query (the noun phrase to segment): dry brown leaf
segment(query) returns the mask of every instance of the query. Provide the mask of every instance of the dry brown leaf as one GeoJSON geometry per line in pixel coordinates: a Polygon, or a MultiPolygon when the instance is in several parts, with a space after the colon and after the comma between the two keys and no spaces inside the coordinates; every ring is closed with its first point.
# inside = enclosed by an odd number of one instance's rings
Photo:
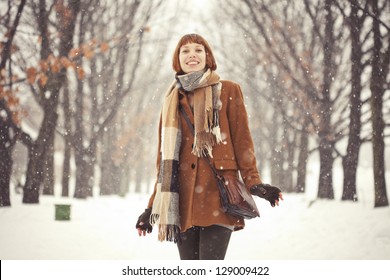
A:
{"type": "Polygon", "coordinates": [[[109,49],[109,44],[105,42],[104,42],[100,44],[100,51],[103,53],[107,52],[109,49]]]}
{"type": "Polygon", "coordinates": [[[29,67],[26,71],[27,76],[27,80],[29,84],[34,84],[36,79],[37,73],[37,71],[35,67],[29,67]]]}
{"type": "Polygon", "coordinates": [[[69,54],[69,58],[72,59],[73,59],[80,55],[80,48],[74,48],[70,50],[69,54]]]}
{"type": "Polygon", "coordinates": [[[51,70],[53,73],[57,73],[60,72],[60,71],[62,67],[61,68],[61,63],[59,59],[57,58],[53,59],[53,60],[50,66],[51,66],[51,70]]]}
{"type": "Polygon", "coordinates": [[[40,73],[39,76],[38,81],[41,87],[42,85],[42,87],[45,86],[47,84],[48,78],[44,73],[40,73]]]}
{"type": "Polygon", "coordinates": [[[85,76],[85,72],[81,67],[77,67],[76,72],[77,70],[77,73],[78,79],[83,80],[85,76]]]}
{"type": "Polygon", "coordinates": [[[66,57],[64,56],[60,58],[60,61],[63,67],[68,68],[73,67],[73,63],[66,57]]]}
{"type": "Polygon", "coordinates": [[[48,71],[49,69],[49,65],[47,61],[41,60],[39,63],[41,71],[44,72],[48,71]]]}

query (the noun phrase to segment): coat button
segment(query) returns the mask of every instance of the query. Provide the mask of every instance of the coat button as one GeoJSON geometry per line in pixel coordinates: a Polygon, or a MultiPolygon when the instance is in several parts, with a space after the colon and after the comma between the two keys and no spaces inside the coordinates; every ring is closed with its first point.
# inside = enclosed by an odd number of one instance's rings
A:
{"type": "Polygon", "coordinates": [[[191,165],[192,170],[193,168],[194,170],[196,166],[193,162],[191,165]]]}

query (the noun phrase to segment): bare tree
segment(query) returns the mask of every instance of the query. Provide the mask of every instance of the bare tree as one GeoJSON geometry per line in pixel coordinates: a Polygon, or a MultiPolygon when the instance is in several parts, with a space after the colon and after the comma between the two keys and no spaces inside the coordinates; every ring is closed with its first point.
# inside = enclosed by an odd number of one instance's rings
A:
{"type": "MultiPolygon", "coordinates": [[[[242,26],[250,37],[250,41],[258,51],[257,57],[263,62],[263,69],[273,74],[274,80],[283,85],[283,99],[287,101],[279,108],[288,108],[284,104],[293,104],[297,113],[301,112],[299,119],[301,123],[295,123],[296,129],[304,124],[310,124],[304,128],[318,136],[318,149],[320,157],[319,198],[333,198],[332,170],[334,158],[334,145],[340,138],[338,134],[337,123],[332,123],[332,116],[337,109],[338,101],[343,93],[341,84],[337,90],[336,79],[340,63],[344,58],[340,50],[343,43],[341,39],[342,29],[333,8],[333,2],[329,0],[324,2],[307,2],[301,3],[281,1],[270,3],[266,1],[256,1],[245,0],[246,11],[241,9],[240,19],[249,18],[249,22],[246,26],[242,26]],[[308,117],[308,122],[303,121],[308,117]]],[[[271,95],[276,95],[274,90],[271,95]]],[[[284,109],[285,113],[290,110],[284,109]]],[[[306,157],[302,155],[302,160],[306,157]]]]}
{"type": "Polygon", "coordinates": [[[117,116],[126,97],[132,93],[137,73],[140,67],[140,62],[143,46],[143,38],[148,29],[147,25],[150,15],[157,11],[158,2],[154,1],[148,2],[143,5],[140,1],[128,1],[124,3],[110,4],[108,2],[93,11],[84,25],[85,32],[92,39],[95,35],[103,42],[109,42],[108,49],[106,53],[83,60],[83,66],[91,69],[91,73],[87,76],[87,83],[78,83],[75,104],[76,110],[75,121],[79,124],[75,126],[74,143],[76,163],[76,187],[74,196],[78,198],[84,198],[91,195],[94,182],[94,168],[97,163],[97,158],[101,158],[99,166],[101,173],[100,194],[110,194],[119,192],[120,179],[126,171],[117,163],[113,161],[116,140],[121,133],[117,116]],[[96,154],[98,145],[100,154],[96,154]],[[123,4],[129,5],[125,10],[123,4]],[[110,19],[110,14],[115,17],[110,19]]]}
{"type": "Polygon", "coordinates": [[[341,199],[344,200],[348,200],[357,201],[356,176],[360,147],[362,143],[361,131],[362,123],[361,121],[363,101],[361,99],[362,88],[363,88],[362,74],[367,64],[363,60],[364,55],[363,50],[367,37],[368,36],[363,36],[363,27],[367,16],[366,12],[359,15],[359,9],[355,1],[349,1],[347,6],[342,6],[336,2],[336,4],[346,21],[350,34],[351,56],[350,54],[351,74],[349,100],[349,109],[350,113],[349,122],[349,131],[347,149],[345,156],[342,157],[342,162],[344,173],[343,193],[341,199]],[[346,10],[350,10],[349,15],[346,15],[346,10]]]}
{"type": "Polygon", "coordinates": [[[57,108],[60,92],[66,77],[66,68],[57,68],[59,59],[57,60],[53,50],[54,42],[50,41],[49,22],[50,12],[52,7],[55,7],[58,23],[59,41],[57,50],[59,58],[67,58],[73,46],[73,37],[75,28],[75,24],[80,5],[80,1],[76,0],[70,0],[67,5],[62,1],[58,1],[48,10],[45,0],[40,0],[38,6],[34,7],[37,12],[37,23],[42,41],[40,54],[42,61],[53,60],[51,69],[46,71],[45,81],[40,83],[39,88],[39,94],[44,116],[40,127],[38,136],[29,151],[29,160],[27,170],[26,181],[23,190],[23,203],[39,203],[39,193],[43,178],[44,169],[43,164],[47,157],[48,148],[53,142],[58,117],[57,108]]]}
{"type": "MultiPolygon", "coordinates": [[[[12,104],[16,104],[16,100],[13,95],[12,76],[12,68],[10,63],[12,52],[13,42],[26,1],[22,0],[18,6],[15,17],[12,22],[12,14],[11,12],[12,6],[10,2],[8,2],[8,8],[5,14],[1,15],[2,19],[2,29],[8,34],[6,42],[0,46],[1,53],[0,68],[0,206],[11,206],[10,195],[10,180],[12,172],[12,167],[13,163],[12,156],[12,151],[17,140],[23,133],[15,122],[15,115],[12,111],[12,104]],[[9,80],[2,73],[5,72],[7,64],[9,64],[9,80]],[[11,83],[6,84],[7,80],[11,83]]],[[[27,141],[31,139],[24,137],[27,141]]]]}
{"type": "Polygon", "coordinates": [[[370,82],[371,96],[371,107],[372,117],[371,115],[373,132],[372,142],[374,158],[374,171],[375,193],[375,207],[389,206],[386,190],[385,171],[385,164],[384,151],[385,150],[384,139],[383,99],[389,71],[390,51],[390,35],[388,27],[385,34],[381,34],[380,26],[381,26],[380,18],[383,12],[385,16],[389,14],[389,5],[388,1],[384,1],[381,8],[378,3],[378,0],[371,0],[370,3],[372,14],[372,28],[374,45],[373,43],[371,66],[371,78],[370,82]]]}
{"type": "MultiPolygon", "coordinates": [[[[239,79],[246,89],[245,91],[249,98],[248,106],[251,110],[251,116],[255,122],[251,122],[259,160],[259,169],[262,170],[269,162],[270,175],[272,183],[281,186],[285,192],[290,192],[296,190],[294,179],[294,173],[297,169],[297,160],[302,158],[304,168],[299,170],[299,176],[305,178],[306,162],[308,148],[299,148],[297,141],[303,131],[310,128],[309,124],[303,126],[301,120],[306,117],[306,110],[302,113],[302,107],[298,108],[291,92],[295,90],[288,77],[282,69],[278,69],[268,46],[264,45],[261,39],[262,35],[258,33],[249,11],[233,1],[227,5],[221,6],[227,17],[221,21],[229,19],[230,26],[225,28],[229,30],[229,36],[223,34],[221,46],[232,45],[241,51],[236,52],[222,47],[220,51],[227,59],[223,62],[229,65],[227,73],[235,79],[239,79]],[[302,155],[306,149],[306,158],[302,155]],[[302,150],[301,157],[296,156],[302,150]]],[[[268,21],[267,17],[259,20],[264,23],[266,29],[272,28],[272,20],[268,21]]],[[[289,15],[284,14],[290,9],[284,8],[282,18],[289,22],[289,15]]],[[[275,36],[274,48],[282,48],[275,36]]],[[[304,179],[300,183],[299,192],[304,189],[304,179]]],[[[276,10],[272,12],[278,13],[280,6],[278,2],[276,10]]],[[[275,18],[280,28],[282,22],[275,18]]]]}
{"type": "MultiPolygon", "coordinates": [[[[279,102],[272,102],[272,98],[264,99],[284,117],[281,126],[286,128],[286,121],[299,135],[304,148],[307,144],[302,137],[308,138],[308,133],[317,135],[320,160],[320,170],[318,198],[333,198],[332,168],[334,159],[342,155],[345,174],[342,199],[357,200],[356,185],[356,173],[360,148],[363,142],[372,139],[361,136],[363,112],[365,101],[361,99],[361,93],[366,86],[363,76],[369,61],[371,65],[371,102],[373,125],[373,141],[376,166],[375,180],[381,185],[380,190],[376,189],[375,199],[387,199],[384,186],[384,127],[382,103],[386,88],[389,65],[388,34],[389,27],[383,16],[388,10],[388,2],[352,1],[345,3],[329,0],[323,2],[317,1],[290,2],[286,1],[256,1],[244,0],[244,6],[232,2],[225,10],[234,21],[246,34],[254,59],[259,61],[260,71],[267,75],[271,94],[279,102]],[[345,156],[335,145],[348,134],[348,141],[345,156]],[[368,23],[368,18],[372,18],[373,26],[372,31],[368,23]],[[347,42],[351,45],[350,50],[344,47],[347,42]],[[347,26],[349,31],[350,37],[345,36],[347,26]]],[[[289,165],[289,158],[295,158],[290,153],[287,145],[283,145],[283,153],[290,154],[284,159],[276,152],[272,157],[276,166],[289,165]]],[[[300,174],[305,174],[307,155],[314,149],[301,148],[297,168],[300,174]]],[[[276,129],[271,127],[268,136],[276,135],[276,129]]],[[[299,139],[281,134],[276,138],[299,139]]],[[[275,124],[280,116],[276,114],[272,119],[275,124]]],[[[279,151],[275,145],[270,151],[279,151]]],[[[301,185],[304,177],[299,176],[301,185]]]]}

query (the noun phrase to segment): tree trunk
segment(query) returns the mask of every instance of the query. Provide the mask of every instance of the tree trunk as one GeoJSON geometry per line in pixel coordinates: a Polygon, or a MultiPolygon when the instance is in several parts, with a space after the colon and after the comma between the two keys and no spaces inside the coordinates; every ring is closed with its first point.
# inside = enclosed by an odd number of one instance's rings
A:
{"type": "Polygon", "coordinates": [[[50,143],[47,143],[47,153],[45,159],[43,163],[44,167],[43,174],[43,188],[42,193],[45,195],[54,195],[54,186],[55,182],[54,175],[54,136],[52,140],[50,143]]]}
{"type": "Polygon", "coordinates": [[[321,139],[320,142],[319,152],[320,156],[320,172],[318,192],[318,198],[334,199],[333,182],[332,178],[333,166],[333,162],[334,160],[332,155],[333,149],[330,143],[324,139],[321,139]]]}
{"type": "MultiPolygon", "coordinates": [[[[0,207],[7,206],[11,206],[10,195],[10,179],[12,171],[12,155],[11,142],[11,138],[9,134],[9,128],[7,116],[4,118],[0,115],[0,207]]],[[[3,100],[1,100],[1,101],[3,105],[3,100]]]]}
{"type": "Polygon", "coordinates": [[[94,175],[93,170],[93,163],[89,154],[87,150],[83,150],[81,153],[80,151],[75,155],[76,161],[76,183],[74,197],[77,198],[84,199],[92,195],[93,191],[93,179],[94,175]]]}
{"type": "Polygon", "coordinates": [[[333,37],[334,27],[334,21],[332,9],[333,0],[326,0],[325,5],[326,14],[325,15],[325,39],[323,43],[323,73],[322,77],[323,81],[322,92],[322,99],[320,105],[320,114],[319,135],[320,139],[319,143],[320,163],[320,174],[318,190],[318,198],[334,199],[333,182],[333,178],[332,174],[333,170],[333,163],[334,159],[332,155],[333,151],[333,146],[331,128],[331,114],[332,102],[330,96],[332,81],[335,75],[334,50],[335,38],[333,37]]]}
{"type": "MultiPolygon", "coordinates": [[[[382,115],[382,97],[378,95],[375,88],[377,87],[375,83],[371,85],[372,94],[371,99],[372,120],[373,134],[372,144],[373,150],[373,158],[374,162],[373,169],[374,173],[375,191],[375,207],[388,206],[389,204],[386,190],[385,169],[384,150],[385,148],[383,136],[384,125],[382,115]]],[[[374,77],[373,80],[377,80],[374,77]]]]}
{"type": "Polygon", "coordinates": [[[63,126],[65,131],[64,140],[64,157],[63,161],[62,184],[62,189],[61,196],[65,197],[69,197],[69,181],[71,174],[70,175],[71,170],[70,169],[71,151],[72,145],[71,141],[72,137],[71,118],[70,104],[69,95],[68,81],[66,80],[64,84],[63,91],[63,104],[64,122],[63,126]]]}
{"type": "Polygon", "coordinates": [[[88,195],[87,194],[87,181],[84,175],[85,175],[85,167],[84,160],[81,153],[77,153],[79,154],[75,154],[76,174],[76,178],[74,194],[74,198],[82,199],[86,199],[88,195]]]}
{"type": "Polygon", "coordinates": [[[111,186],[110,182],[111,177],[110,175],[112,170],[111,165],[106,162],[105,164],[102,164],[101,171],[102,177],[101,175],[100,181],[100,185],[99,183],[100,189],[99,194],[102,195],[108,195],[112,194],[111,186]]]}
{"type": "Polygon", "coordinates": [[[271,156],[270,162],[271,162],[270,170],[271,174],[271,182],[273,185],[280,186],[284,184],[283,179],[283,156],[281,150],[280,144],[278,140],[278,128],[280,123],[280,119],[279,118],[280,114],[275,110],[273,113],[273,118],[275,122],[275,126],[272,126],[271,137],[272,139],[270,143],[271,152],[270,156],[271,156]]]}
{"type": "Polygon", "coordinates": [[[65,140],[65,144],[64,157],[63,164],[62,183],[62,189],[61,196],[64,197],[68,197],[69,195],[69,187],[70,171],[70,167],[71,149],[71,145],[67,142],[69,141],[65,140]]]}
{"type": "Polygon", "coordinates": [[[283,132],[284,133],[283,140],[283,147],[282,151],[283,157],[283,164],[282,162],[283,170],[283,181],[280,186],[282,187],[284,191],[290,193],[294,191],[294,178],[293,180],[294,167],[295,147],[296,133],[290,129],[287,124],[287,120],[283,120],[284,127],[283,132]],[[290,140],[290,134],[294,134],[292,140],[290,140]]]}
{"type": "Polygon", "coordinates": [[[108,130],[104,135],[102,142],[103,149],[102,150],[102,162],[105,164],[102,164],[102,173],[100,187],[100,195],[106,195],[119,194],[121,172],[120,163],[116,162],[113,157],[114,151],[112,144],[115,140],[115,135],[116,135],[114,125],[108,129],[108,130]]]}
{"type": "MultiPolygon", "coordinates": [[[[84,124],[84,81],[77,80],[77,85],[75,103],[76,110],[75,111],[75,131],[73,141],[75,148],[76,179],[74,198],[86,199],[93,190],[89,190],[89,181],[90,175],[88,171],[88,165],[90,160],[87,154],[87,149],[85,143],[85,137],[84,124]]],[[[81,15],[81,19],[79,22],[79,45],[84,43],[85,30],[86,10],[82,8],[81,15]]],[[[82,58],[79,56],[77,64],[82,65],[82,58]]]]}
{"type": "MultiPolygon", "coordinates": [[[[76,129],[73,142],[75,146],[75,153],[76,175],[76,179],[74,197],[77,198],[84,199],[88,197],[92,193],[92,189],[89,189],[89,180],[91,175],[88,171],[88,166],[90,163],[90,159],[87,153],[87,149],[83,145],[83,129],[81,124],[83,119],[77,116],[77,115],[81,114],[79,107],[83,107],[80,105],[76,111],[76,122],[76,129]]],[[[83,93],[79,92],[79,97],[83,93]]]]}
{"type": "Polygon", "coordinates": [[[385,148],[384,141],[384,134],[383,105],[383,99],[384,91],[389,65],[389,52],[387,49],[387,56],[384,56],[384,61],[381,60],[382,54],[382,45],[380,29],[378,18],[380,17],[378,6],[378,0],[372,0],[371,3],[374,16],[373,21],[373,27],[374,45],[372,57],[372,68],[370,85],[371,93],[371,109],[372,117],[371,115],[373,133],[372,137],[373,155],[374,165],[373,163],[375,190],[375,207],[389,206],[386,189],[384,152],[385,148]]]}
{"type": "Polygon", "coordinates": [[[363,22],[359,19],[357,5],[353,4],[351,6],[351,13],[349,19],[349,26],[351,37],[351,91],[349,96],[350,106],[350,116],[349,133],[347,149],[347,154],[343,157],[342,161],[344,176],[342,200],[349,200],[356,201],[358,200],[356,186],[356,175],[358,163],[359,153],[361,145],[361,139],[360,135],[361,129],[361,108],[362,104],[361,99],[361,92],[362,88],[361,81],[361,77],[363,69],[362,60],[362,55],[360,39],[361,30],[363,22]]]}
{"type": "Polygon", "coordinates": [[[305,128],[307,127],[308,123],[308,119],[305,119],[303,130],[301,131],[299,145],[298,165],[297,166],[297,177],[296,192],[299,193],[304,193],[306,189],[306,181],[307,163],[309,154],[308,151],[308,134],[305,128]]]}
{"type": "Polygon", "coordinates": [[[135,171],[134,175],[135,179],[134,178],[135,188],[135,192],[137,193],[141,193],[142,187],[142,174],[145,172],[140,164],[138,164],[135,171]]]}
{"type": "Polygon", "coordinates": [[[128,158],[126,158],[126,160],[123,165],[124,165],[122,172],[123,172],[122,176],[120,178],[120,184],[119,195],[123,197],[129,192],[130,178],[130,170],[131,170],[130,166],[128,162],[128,158]]]}
{"type": "Polygon", "coordinates": [[[58,89],[52,91],[52,96],[57,96],[51,100],[52,102],[46,108],[44,112],[44,116],[41,128],[39,132],[39,135],[29,153],[29,158],[26,177],[26,182],[23,189],[23,203],[39,203],[39,194],[41,186],[43,179],[43,163],[47,155],[47,142],[50,142],[54,138],[55,128],[58,116],[55,111],[57,106],[58,101],[58,89]]]}
{"type": "Polygon", "coordinates": [[[9,150],[7,149],[3,149],[3,147],[0,147],[0,207],[7,206],[11,206],[10,193],[10,179],[12,171],[12,157],[9,150]]]}
{"type": "Polygon", "coordinates": [[[326,88],[323,93],[324,99],[321,104],[321,115],[319,137],[319,145],[320,167],[319,181],[318,192],[318,198],[334,199],[333,180],[333,161],[334,163],[333,151],[334,149],[331,134],[332,136],[331,129],[330,120],[331,114],[329,109],[331,105],[328,94],[330,86],[330,82],[325,82],[326,88]]]}
{"type": "MultiPolygon", "coordinates": [[[[86,136],[85,129],[83,125],[84,121],[84,86],[83,81],[78,80],[77,85],[77,91],[75,103],[76,103],[75,120],[75,131],[73,141],[75,149],[76,177],[76,183],[74,197],[83,199],[93,195],[94,175],[94,167],[96,155],[96,148],[97,142],[95,141],[88,146],[84,144],[86,136]]],[[[92,130],[90,134],[94,133],[92,130]]]]}
{"type": "Polygon", "coordinates": [[[95,161],[96,154],[95,156],[96,150],[93,145],[93,147],[90,147],[87,151],[87,155],[88,162],[84,163],[86,164],[85,169],[85,175],[87,182],[87,187],[86,192],[88,197],[92,197],[93,195],[93,190],[95,182],[95,167],[96,159],[95,161]]]}

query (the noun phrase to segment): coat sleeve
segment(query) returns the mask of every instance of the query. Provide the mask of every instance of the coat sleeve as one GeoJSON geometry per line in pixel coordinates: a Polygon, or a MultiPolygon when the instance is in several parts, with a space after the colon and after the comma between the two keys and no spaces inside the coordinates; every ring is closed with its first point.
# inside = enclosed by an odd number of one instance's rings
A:
{"type": "Polygon", "coordinates": [[[254,185],[262,183],[262,181],[257,168],[254,146],[249,127],[247,112],[244,103],[243,94],[239,85],[234,83],[231,90],[229,98],[227,111],[233,148],[240,173],[246,186],[249,188],[254,185]]]}
{"type": "Polygon", "coordinates": [[[148,208],[152,208],[154,200],[156,193],[156,189],[160,171],[161,153],[161,140],[162,122],[162,117],[160,113],[159,129],[158,130],[158,140],[157,153],[156,170],[156,174],[157,174],[153,192],[149,199],[149,201],[147,207],[148,208]]]}

